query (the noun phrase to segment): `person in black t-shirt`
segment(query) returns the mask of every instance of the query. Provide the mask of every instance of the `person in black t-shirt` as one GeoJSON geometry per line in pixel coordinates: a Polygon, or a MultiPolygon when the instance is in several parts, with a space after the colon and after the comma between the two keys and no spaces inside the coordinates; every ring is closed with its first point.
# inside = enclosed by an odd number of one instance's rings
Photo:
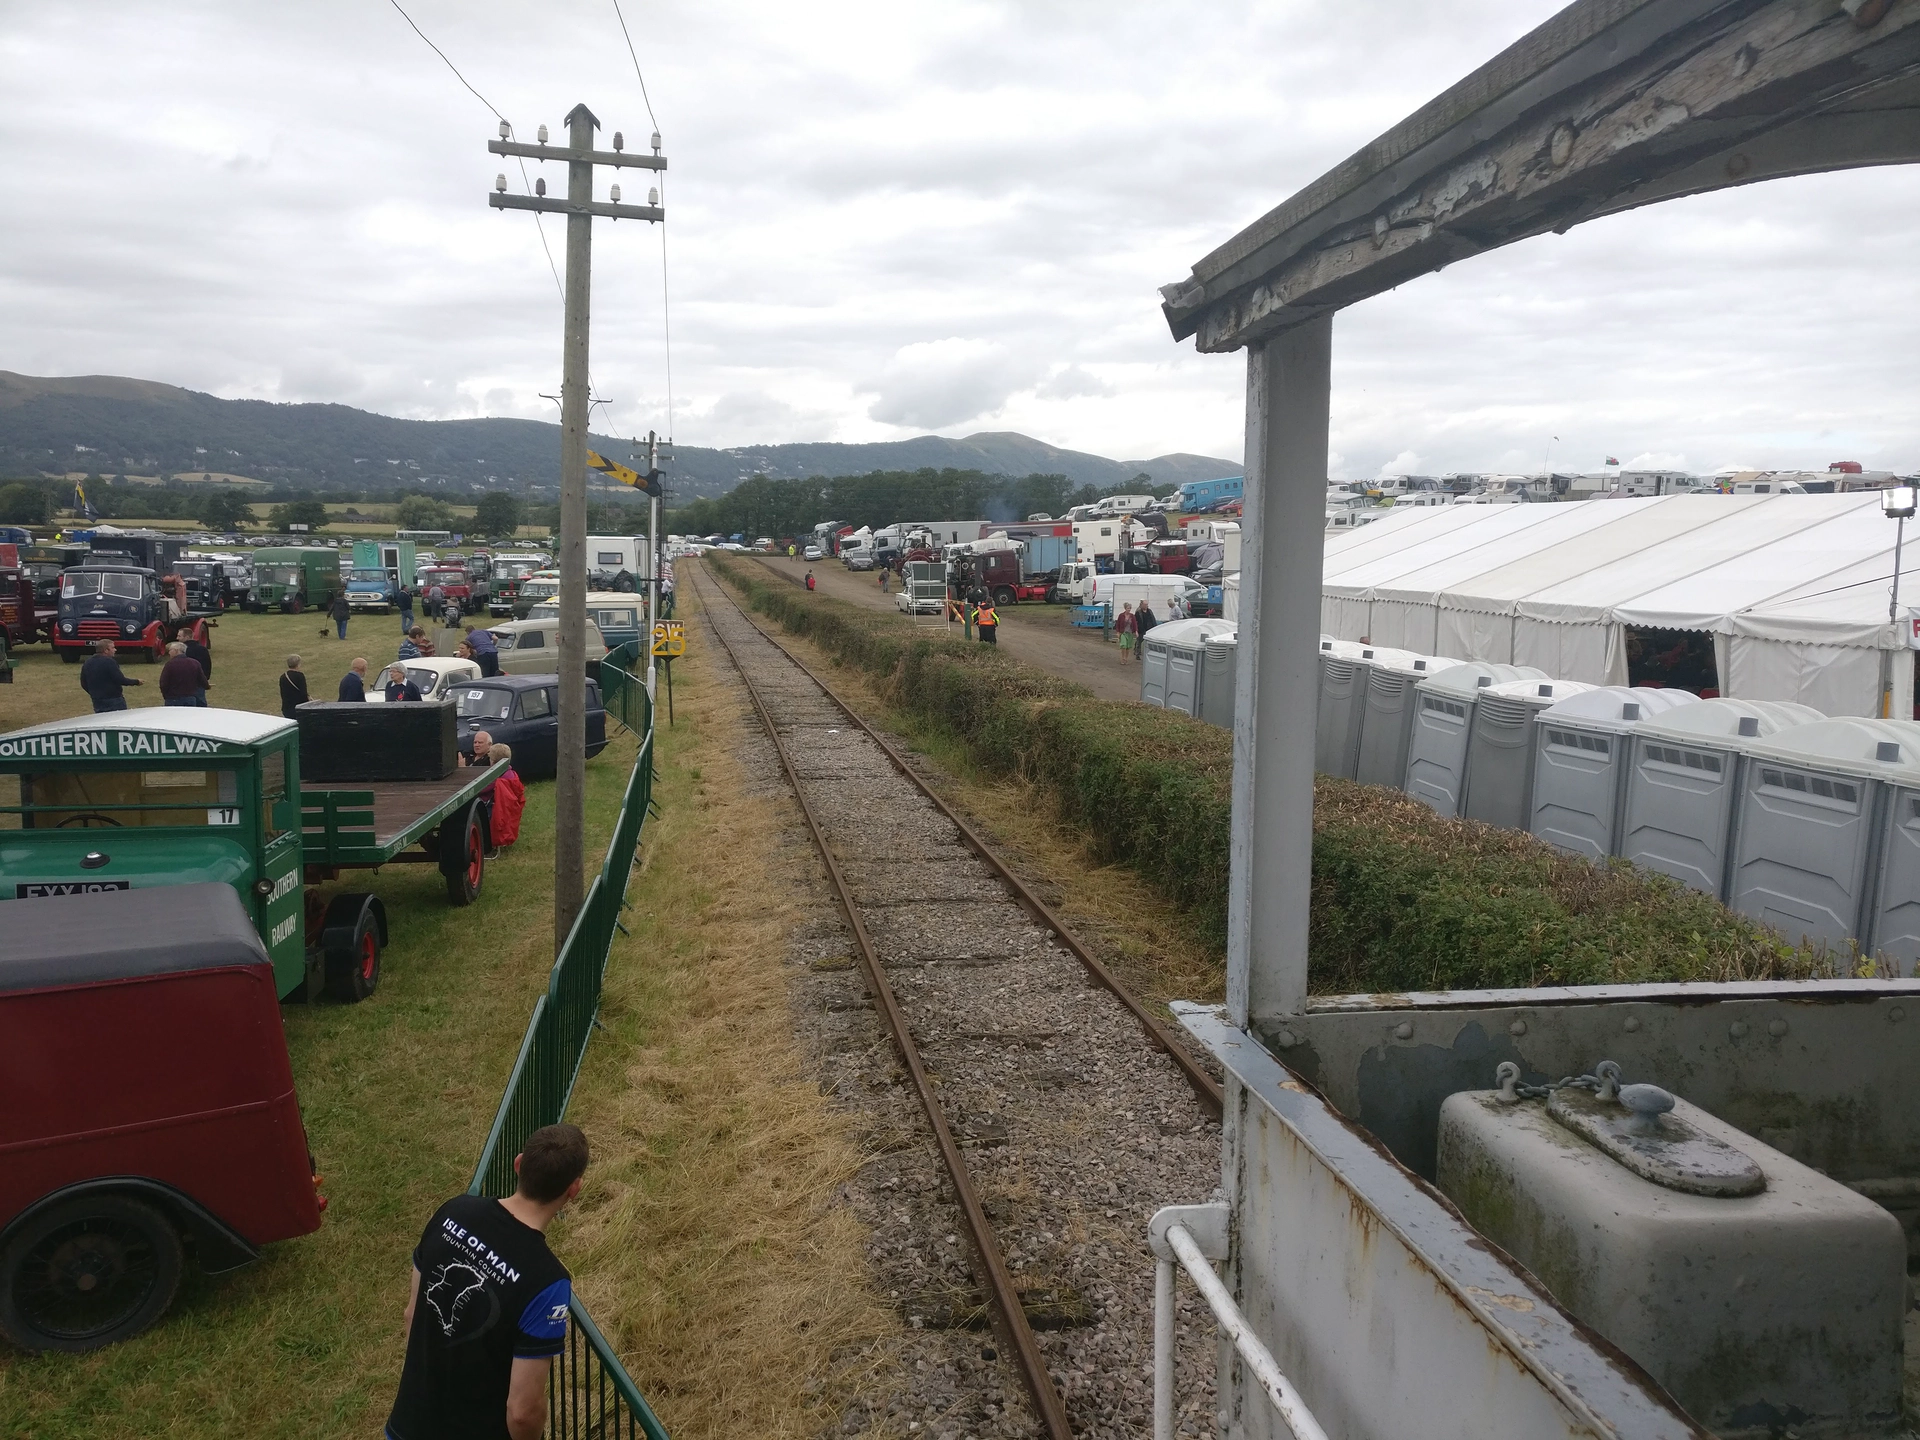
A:
{"type": "Polygon", "coordinates": [[[443,1204],[429,1222],[413,1255],[412,1289],[406,1310],[408,1341],[401,1382],[385,1430],[388,1440],[539,1440],[547,1419],[546,1391],[551,1359],[563,1350],[571,1295],[570,1274],[550,1251],[543,1235],[549,1223],[578,1195],[588,1160],[587,1139],[577,1127],[564,1123],[541,1128],[529,1136],[514,1165],[518,1181],[514,1195],[501,1200],[463,1194],[443,1204]]]}

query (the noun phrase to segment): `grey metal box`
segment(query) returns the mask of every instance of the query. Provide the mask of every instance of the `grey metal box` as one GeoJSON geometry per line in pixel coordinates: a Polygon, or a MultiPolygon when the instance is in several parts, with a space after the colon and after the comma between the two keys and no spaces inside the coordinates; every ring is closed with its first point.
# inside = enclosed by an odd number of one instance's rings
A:
{"type": "Polygon", "coordinates": [[[1906,1244],[1900,1224],[1887,1210],[1682,1100],[1672,1116],[1742,1152],[1761,1168],[1767,1187],[1758,1194],[1735,1198],[1685,1194],[1643,1178],[1548,1116],[1540,1101],[1507,1104],[1485,1091],[1455,1093],[1440,1108],[1438,1183],[1476,1229],[1534,1273],[1559,1303],[1654,1375],[1692,1416],[1725,1440],[1790,1434],[1831,1439],[1900,1435],[1906,1244]]]}
{"type": "Polygon", "coordinates": [[[1534,716],[1535,751],[1528,830],[1557,847],[1595,861],[1617,853],[1629,765],[1626,755],[1630,733],[1645,719],[1698,702],[1697,697],[1685,690],[1600,686],[1551,705],[1534,716]]]}
{"type": "Polygon", "coordinates": [[[1886,804],[1871,922],[1864,948],[1871,954],[1890,963],[1894,974],[1911,978],[1920,966],[1920,788],[1892,787],[1886,804]]]}

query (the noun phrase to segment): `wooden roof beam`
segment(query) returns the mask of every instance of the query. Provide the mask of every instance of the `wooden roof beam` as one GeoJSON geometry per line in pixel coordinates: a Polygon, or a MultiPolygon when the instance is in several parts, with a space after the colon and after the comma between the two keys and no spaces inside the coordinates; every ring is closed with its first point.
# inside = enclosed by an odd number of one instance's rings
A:
{"type": "Polygon", "coordinates": [[[1176,340],[1192,335],[1201,351],[1231,351],[1484,251],[1640,205],[1785,175],[1920,160],[1920,0],[1844,5],[1841,0],[1582,0],[1201,261],[1190,279],[1162,289],[1165,313],[1176,340]]]}

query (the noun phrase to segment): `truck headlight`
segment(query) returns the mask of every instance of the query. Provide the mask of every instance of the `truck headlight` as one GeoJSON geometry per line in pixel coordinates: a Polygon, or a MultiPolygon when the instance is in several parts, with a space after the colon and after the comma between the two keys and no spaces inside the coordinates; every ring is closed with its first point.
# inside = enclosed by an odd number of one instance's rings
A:
{"type": "Polygon", "coordinates": [[[122,625],[123,630],[126,635],[133,636],[139,634],[139,626],[135,623],[129,622],[122,625]]]}
{"type": "Polygon", "coordinates": [[[62,622],[60,627],[63,633],[68,634],[73,634],[75,627],[74,622],[69,621],[67,622],[62,622]]]}

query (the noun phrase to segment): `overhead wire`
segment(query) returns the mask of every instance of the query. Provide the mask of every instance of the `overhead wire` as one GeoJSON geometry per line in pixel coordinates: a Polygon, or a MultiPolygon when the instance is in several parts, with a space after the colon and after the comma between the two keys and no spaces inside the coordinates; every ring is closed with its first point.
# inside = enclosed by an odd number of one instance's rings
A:
{"type": "MultiPolygon", "coordinates": [[[[667,442],[672,446],[674,427],[674,402],[671,351],[670,294],[668,262],[667,231],[664,221],[660,225],[661,254],[663,339],[667,406],[666,413],[667,442]]],[[[643,101],[656,136],[660,128],[651,103],[640,64],[619,0],[611,0],[632,62],[643,101]]],[[[657,172],[662,207],[666,197],[665,171],[657,172]]]]}

